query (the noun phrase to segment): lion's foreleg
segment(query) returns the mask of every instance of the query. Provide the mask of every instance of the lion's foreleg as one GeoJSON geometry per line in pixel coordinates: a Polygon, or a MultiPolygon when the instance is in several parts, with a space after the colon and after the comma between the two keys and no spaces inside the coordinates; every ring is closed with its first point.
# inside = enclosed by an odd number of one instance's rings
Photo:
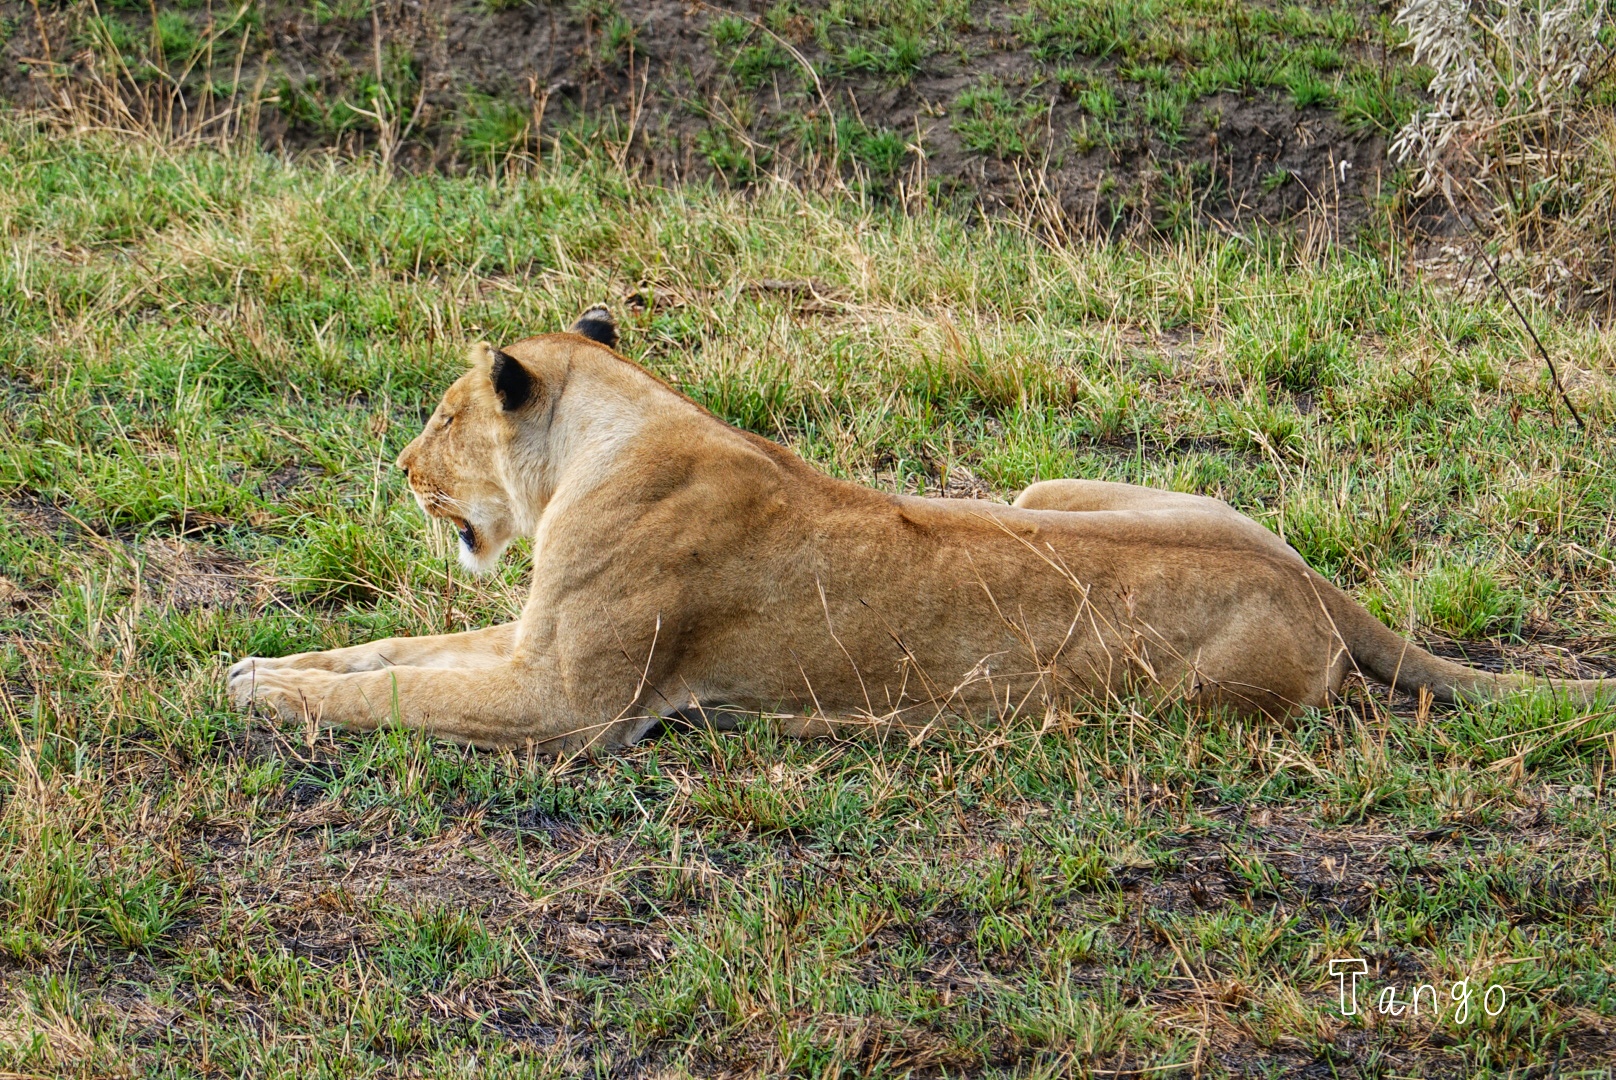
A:
{"type": "Polygon", "coordinates": [[[310,719],[318,723],[368,730],[389,725],[403,726],[477,746],[521,746],[529,743],[546,752],[567,752],[615,746],[630,742],[647,723],[647,717],[580,716],[522,669],[505,662],[484,667],[458,668],[392,667],[378,671],[343,673],[304,669],[254,670],[232,677],[229,695],[239,705],[255,702],[285,719],[310,719]]]}
{"type": "Polygon", "coordinates": [[[229,676],[232,680],[250,670],[315,670],[331,672],[356,672],[380,670],[396,666],[451,668],[499,662],[508,658],[513,648],[518,624],[514,622],[484,629],[452,634],[386,638],[360,645],[323,651],[313,651],[276,658],[247,657],[231,667],[229,676]]]}

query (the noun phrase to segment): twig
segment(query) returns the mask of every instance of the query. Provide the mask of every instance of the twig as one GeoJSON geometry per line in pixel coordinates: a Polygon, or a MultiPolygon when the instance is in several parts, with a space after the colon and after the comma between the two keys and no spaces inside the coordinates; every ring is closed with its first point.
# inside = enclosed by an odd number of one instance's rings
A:
{"type": "Polygon", "coordinates": [[[378,129],[378,149],[384,171],[390,169],[396,149],[397,116],[388,108],[391,104],[385,80],[382,44],[382,31],[379,14],[380,0],[373,0],[370,6],[373,63],[376,88],[372,101],[378,129]]]}
{"type": "Polygon", "coordinates": [[[1586,100],[1588,92],[1603,79],[1613,60],[1616,60],[1616,42],[1613,42],[1597,66],[1593,68],[1591,75],[1582,80],[1579,89],[1579,100],[1586,100]]]}
{"type": "Polygon", "coordinates": [[[1586,432],[1586,425],[1570,399],[1562,383],[1555,363],[1516,301],[1485,249],[1485,242],[1479,229],[1474,220],[1453,198],[1450,191],[1444,194],[1449,205],[1470,227],[1472,238],[1476,244],[1478,256],[1507,302],[1518,318],[1547,366],[1554,386],[1580,431],[1586,432]]]}
{"type": "Polygon", "coordinates": [[[40,8],[39,0],[31,0],[32,7],[35,18],[36,29],[39,36],[45,60],[48,65],[54,65],[54,61],[50,42],[40,8]]]}

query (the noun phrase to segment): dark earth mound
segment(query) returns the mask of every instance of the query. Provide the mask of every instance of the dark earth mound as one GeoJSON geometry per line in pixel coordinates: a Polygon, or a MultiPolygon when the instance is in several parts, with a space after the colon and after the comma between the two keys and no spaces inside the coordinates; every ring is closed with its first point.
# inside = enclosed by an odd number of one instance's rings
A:
{"type": "Polygon", "coordinates": [[[207,134],[246,130],[274,148],[381,148],[405,168],[467,168],[516,154],[593,153],[666,179],[712,177],[740,185],[774,175],[821,184],[846,184],[874,198],[931,198],[1043,212],[1074,227],[1109,231],[1146,226],[1169,234],[1209,219],[1225,227],[1312,211],[1310,220],[1333,232],[1370,221],[1386,184],[1385,140],[1415,105],[1418,76],[1398,57],[1398,32],[1374,3],[1241,4],[1227,0],[1036,0],[1017,4],[943,0],[793,0],[722,7],[683,0],[374,0],[249,1],[239,8],[126,0],[48,6],[0,0],[0,96],[25,105],[70,109],[94,123],[189,128],[207,134]]]}

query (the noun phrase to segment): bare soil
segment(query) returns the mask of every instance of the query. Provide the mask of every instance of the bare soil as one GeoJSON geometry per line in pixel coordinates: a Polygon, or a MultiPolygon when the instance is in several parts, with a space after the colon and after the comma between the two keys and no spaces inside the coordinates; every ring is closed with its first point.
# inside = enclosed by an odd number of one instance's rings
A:
{"type": "MultiPolygon", "coordinates": [[[[602,151],[663,181],[709,178],[742,185],[772,174],[819,184],[855,183],[880,196],[927,196],[985,208],[1054,211],[1073,227],[1103,231],[1181,226],[1187,215],[1226,226],[1289,219],[1303,211],[1336,233],[1363,224],[1387,183],[1384,136],[1351,132],[1328,106],[1296,107],[1282,85],[1215,94],[1187,105],[1180,130],[1168,137],[1147,125],[1119,124],[1112,139],[1096,144],[1073,136],[1085,125],[1084,108],[1069,90],[1072,71],[1136,97],[1142,91],[1120,80],[1116,58],[1083,56],[1059,65],[1037,58],[1011,27],[1024,5],[975,3],[966,22],[947,30],[948,48],[928,48],[914,71],[898,77],[851,69],[828,53],[806,15],[785,19],[778,35],[762,26],[772,4],[751,0],[727,8],[685,0],[623,0],[614,7],[627,24],[627,44],[615,50],[599,4],[539,2],[510,7],[459,0],[378,0],[374,15],[363,4],[306,5],[269,0],[247,34],[221,37],[209,58],[214,93],[198,92],[200,64],[189,69],[181,112],[195,119],[231,106],[255,129],[265,146],[297,152],[331,145],[355,151],[378,143],[367,87],[386,84],[395,95],[396,161],[404,168],[458,170],[476,165],[490,126],[511,136],[495,149],[602,151]],[[971,149],[957,128],[960,92],[985,82],[1002,86],[1034,116],[1019,150],[1002,154],[971,149]],[[763,76],[737,80],[734,53],[715,44],[714,20],[738,16],[753,27],[751,41],[780,50],[763,76]],[[886,173],[874,173],[830,135],[829,113],[847,131],[886,133],[905,145],[886,173]]],[[[98,62],[89,46],[86,5],[47,8],[0,0],[0,99],[32,106],[57,104],[91,84],[98,62]]],[[[99,68],[139,113],[162,81],[132,68],[123,80],[99,68]]],[[[149,36],[145,4],[111,15],[149,36]]],[[[1366,26],[1380,9],[1374,3],[1347,4],[1366,26]]],[[[187,17],[205,30],[208,17],[186,5],[187,17]]]]}

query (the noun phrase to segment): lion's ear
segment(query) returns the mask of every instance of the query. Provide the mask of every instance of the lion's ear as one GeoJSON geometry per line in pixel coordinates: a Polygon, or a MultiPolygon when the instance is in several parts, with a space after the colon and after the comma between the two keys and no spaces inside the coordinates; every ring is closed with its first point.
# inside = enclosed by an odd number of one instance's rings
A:
{"type": "Polygon", "coordinates": [[[578,334],[615,350],[618,340],[618,335],[615,323],[608,309],[600,305],[596,305],[585,312],[571,328],[571,332],[578,334]]]}
{"type": "Polygon", "coordinates": [[[489,373],[493,389],[503,411],[510,412],[521,408],[532,395],[534,381],[532,376],[518,360],[490,346],[491,363],[489,373]]]}

